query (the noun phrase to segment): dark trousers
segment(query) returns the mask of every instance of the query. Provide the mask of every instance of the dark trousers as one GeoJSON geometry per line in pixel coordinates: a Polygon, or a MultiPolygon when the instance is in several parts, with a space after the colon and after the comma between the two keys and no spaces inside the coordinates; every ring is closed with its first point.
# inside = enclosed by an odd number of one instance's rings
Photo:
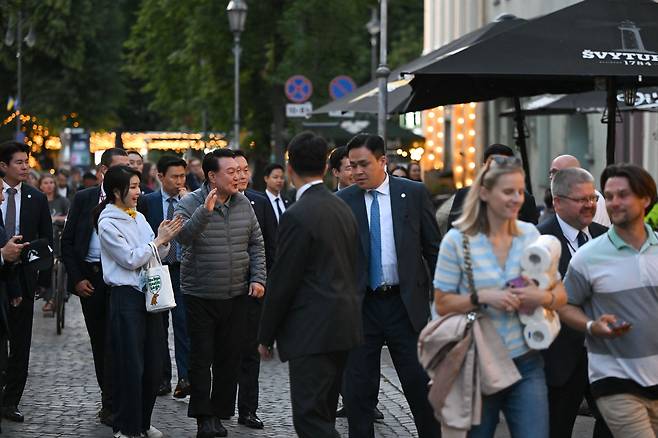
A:
{"type": "Polygon", "coordinates": [[[9,328],[10,332],[9,339],[9,353],[6,376],[6,385],[4,389],[3,400],[3,406],[18,406],[20,402],[27,381],[32,332],[34,301],[34,294],[23,294],[23,298],[21,303],[18,307],[9,306],[8,313],[9,328]]]}
{"type": "MultiPolygon", "coordinates": [[[[188,374],[190,345],[187,327],[184,295],[182,293],[180,289],[180,264],[169,265],[169,270],[173,288],[176,307],[171,312],[174,336],[175,358],[177,369],[178,380],[182,379],[189,380],[188,374]]],[[[163,383],[170,385],[172,377],[172,371],[168,340],[169,326],[169,311],[162,314],[164,330],[163,365],[163,383]]]]}
{"type": "Polygon", "coordinates": [[[110,288],[104,283],[102,271],[99,264],[86,264],[88,278],[94,288],[94,293],[88,297],[80,297],[81,306],[92,349],[95,371],[98,384],[101,391],[102,407],[112,411],[112,396],[113,392],[110,315],[110,288]]]}
{"type": "MultiPolygon", "coordinates": [[[[8,363],[8,339],[7,335],[1,327],[0,330],[0,388],[2,388],[6,381],[6,371],[8,363]]],[[[3,395],[0,389],[0,406],[3,406],[3,395]]]]}
{"type": "Polygon", "coordinates": [[[210,416],[216,416],[222,418],[230,417],[233,413],[228,407],[232,406],[234,396],[233,387],[238,375],[241,344],[246,322],[247,296],[244,295],[225,300],[213,300],[185,295],[188,327],[190,339],[190,363],[189,374],[191,389],[188,416],[196,418],[210,416]]]}
{"type": "Polygon", "coordinates": [[[258,407],[259,387],[260,356],[258,352],[258,344],[257,337],[262,309],[262,304],[261,300],[251,297],[247,297],[246,304],[246,324],[241,345],[240,362],[239,372],[237,382],[233,383],[231,403],[228,407],[232,415],[234,412],[235,396],[237,391],[238,407],[238,411],[239,415],[245,415],[249,413],[255,413],[258,407]]]}
{"type": "Polygon", "coordinates": [[[114,420],[113,427],[115,432],[120,431],[127,435],[138,435],[149,429],[151,417],[162,372],[161,367],[161,346],[163,331],[161,315],[146,312],[145,294],[129,286],[112,287],[111,296],[111,318],[114,379],[113,410],[114,420]]]}
{"type": "Polygon", "coordinates": [[[583,397],[587,400],[590,409],[596,420],[592,438],[612,438],[612,434],[605,423],[589,391],[588,374],[588,364],[586,351],[583,346],[577,366],[565,384],[558,387],[548,385],[549,417],[550,438],[568,438],[572,436],[573,428],[583,397]]]}
{"type": "Polygon", "coordinates": [[[364,343],[350,352],[344,377],[343,398],[348,417],[350,438],[374,438],[374,412],[377,402],[380,374],[379,372],[382,346],[386,343],[414,419],[419,438],[431,438],[440,437],[440,426],[434,417],[433,410],[428,401],[428,377],[417,360],[417,348],[418,334],[413,328],[404,305],[399,295],[385,296],[377,296],[372,293],[366,293],[363,304],[364,343]]]}
{"type": "Polygon", "coordinates": [[[347,358],[347,351],[310,355],[292,359],[289,362],[290,388],[294,427],[297,434],[300,438],[340,438],[339,434],[335,428],[335,418],[339,391],[347,358]]]}

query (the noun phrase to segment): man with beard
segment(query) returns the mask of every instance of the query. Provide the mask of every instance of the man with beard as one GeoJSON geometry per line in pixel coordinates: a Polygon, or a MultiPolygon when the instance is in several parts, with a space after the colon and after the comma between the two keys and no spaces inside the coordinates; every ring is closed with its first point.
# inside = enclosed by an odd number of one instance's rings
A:
{"type": "Polygon", "coordinates": [[[658,432],[658,339],[655,335],[658,330],[658,294],[658,235],[643,221],[646,210],[656,201],[656,183],[647,171],[638,166],[627,164],[610,165],[602,172],[601,181],[612,226],[606,234],[594,239],[573,256],[564,282],[570,303],[559,311],[561,319],[572,327],[586,333],[586,343],[588,352],[590,389],[598,407],[614,437],[654,437],[658,432]]]}

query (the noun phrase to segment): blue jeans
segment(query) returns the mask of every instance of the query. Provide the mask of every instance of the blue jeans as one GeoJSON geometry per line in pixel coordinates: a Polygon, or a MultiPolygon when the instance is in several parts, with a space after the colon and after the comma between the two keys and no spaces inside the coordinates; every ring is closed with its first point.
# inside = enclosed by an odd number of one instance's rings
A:
{"type": "Polygon", "coordinates": [[[468,438],[493,438],[499,421],[500,410],[502,410],[508,425],[512,438],[549,438],[549,423],[547,389],[544,372],[544,364],[542,356],[537,352],[532,352],[513,360],[523,378],[509,388],[492,395],[483,397],[481,424],[472,428],[468,434],[468,438]]]}

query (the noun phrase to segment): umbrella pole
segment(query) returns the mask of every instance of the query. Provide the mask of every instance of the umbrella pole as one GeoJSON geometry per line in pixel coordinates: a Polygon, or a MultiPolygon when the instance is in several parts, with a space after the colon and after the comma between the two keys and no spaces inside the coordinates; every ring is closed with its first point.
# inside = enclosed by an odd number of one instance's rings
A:
{"type": "Polygon", "coordinates": [[[529,169],[529,165],[526,144],[526,138],[524,124],[524,116],[522,111],[519,97],[515,96],[514,98],[515,116],[516,127],[517,133],[516,144],[520,151],[525,175],[526,190],[532,195],[532,187],[529,169]]]}
{"type": "Polygon", "coordinates": [[[607,85],[607,134],[606,157],[606,165],[614,164],[615,158],[616,126],[616,109],[617,111],[616,97],[617,91],[614,79],[610,78],[607,85]]]}

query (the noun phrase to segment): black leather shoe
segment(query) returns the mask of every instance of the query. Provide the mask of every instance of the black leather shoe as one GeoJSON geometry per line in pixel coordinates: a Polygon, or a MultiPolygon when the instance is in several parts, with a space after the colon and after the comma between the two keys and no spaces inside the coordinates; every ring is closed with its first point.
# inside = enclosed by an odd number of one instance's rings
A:
{"type": "Polygon", "coordinates": [[[336,411],[336,417],[339,418],[344,418],[347,416],[346,411],[344,406],[342,407],[336,411]]]}
{"type": "Polygon", "coordinates": [[[220,419],[217,417],[213,417],[213,418],[215,437],[226,437],[228,434],[227,430],[226,430],[222,424],[220,419]]]}
{"type": "Polygon", "coordinates": [[[214,438],[216,433],[213,417],[202,417],[197,419],[197,431],[196,438],[214,438]]]}
{"type": "Polygon", "coordinates": [[[162,383],[159,387],[157,392],[157,396],[163,396],[168,394],[172,392],[171,387],[171,385],[167,383],[162,383]]]}
{"type": "Polygon", "coordinates": [[[98,412],[98,416],[101,423],[107,426],[111,427],[113,426],[111,410],[105,407],[104,407],[98,412]]]}
{"type": "Polygon", "coordinates": [[[264,425],[262,421],[258,417],[255,413],[248,413],[244,415],[239,415],[238,420],[238,424],[240,424],[253,429],[263,429],[264,425]]]}
{"type": "Polygon", "coordinates": [[[376,421],[385,419],[384,418],[384,414],[376,407],[375,406],[374,413],[374,420],[376,421]]]}
{"type": "Polygon", "coordinates": [[[180,379],[174,391],[173,396],[173,397],[182,399],[190,395],[191,389],[190,383],[186,380],[184,379],[180,379]]]}
{"type": "Polygon", "coordinates": [[[20,422],[20,423],[24,422],[24,416],[16,406],[7,406],[2,408],[2,416],[7,419],[14,422],[20,422]]]}

